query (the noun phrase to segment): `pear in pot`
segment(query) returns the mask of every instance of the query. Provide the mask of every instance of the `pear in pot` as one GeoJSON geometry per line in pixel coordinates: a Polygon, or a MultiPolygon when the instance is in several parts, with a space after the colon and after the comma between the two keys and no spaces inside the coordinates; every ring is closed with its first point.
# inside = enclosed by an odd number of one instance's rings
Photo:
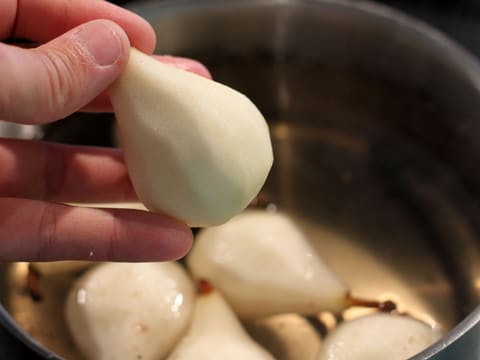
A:
{"type": "Polygon", "coordinates": [[[219,292],[209,286],[204,286],[204,290],[209,289],[201,293],[196,298],[192,317],[192,321],[185,337],[179,342],[167,359],[168,360],[274,360],[273,356],[255,342],[246,332],[234,313],[231,308],[223,298],[219,292]]]}
{"type": "Polygon", "coordinates": [[[252,102],[242,94],[226,86],[192,73],[159,62],[132,48],[128,65],[110,89],[111,100],[118,124],[121,144],[132,183],[140,199],[148,209],[175,217],[193,226],[204,226],[221,224],[245,208],[260,190],[266,179],[273,161],[273,155],[268,127],[262,115],[252,102]]]}
{"type": "Polygon", "coordinates": [[[193,283],[182,267],[178,263],[167,262],[165,263],[105,263],[91,269],[80,278],[71,289],[67,299],[65,312],[68,327],[76,345],[87,359],[98,360],[136,359],[151,360],[164,358],[178,341],[187,329],[191,316],[195,294],[193,283]]]}
{"type": "Polygon", "coordinates": [[[375,313],[342,323],[328,335],[319,352],[317,360],[341,360],[345,359],[368,360],[402,360],[407,359],[428,347],[442,336],[439,330],[409,316],[386,313],[375,313]]]}
{"type": "Polygon", "coordinates": [[[342,282],[322,261],[304,235],[288,216],[282,214],[256,210],[248,210],[222,225],[202,230],[196,238],[194,246],[187,259],[187,264],[194,277],[206,279],[219,289],[240,317],[244,319],[255,318],[284,313],[315,314],[322,311],[340,312],[348,305],[347,288],[342,282]]]}

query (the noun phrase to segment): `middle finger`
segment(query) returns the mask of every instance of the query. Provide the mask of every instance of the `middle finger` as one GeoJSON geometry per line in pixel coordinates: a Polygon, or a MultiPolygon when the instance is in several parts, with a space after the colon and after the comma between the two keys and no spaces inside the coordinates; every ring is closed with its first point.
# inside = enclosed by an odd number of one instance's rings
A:
{"type": "Polygon", "coordinates": [[[37,199],[64,202],[94,203],[111,202],[125,202],[136,201],[137,199],[125,166],[122,151],[115,149],[86,147],[55,144],[42,142],[11,139],[0,139],[0,197],[11,197],[37,199]]]}

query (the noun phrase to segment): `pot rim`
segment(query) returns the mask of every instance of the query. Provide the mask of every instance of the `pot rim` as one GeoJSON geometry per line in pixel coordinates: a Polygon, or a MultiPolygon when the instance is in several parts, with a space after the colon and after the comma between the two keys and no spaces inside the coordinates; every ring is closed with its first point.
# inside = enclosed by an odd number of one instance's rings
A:
{"type": "Polygon", "coordinates": [[[18,324],[13,318],[10,314],[0,302],[0,323],[4,328],[18,339],[22,343],[32,350],[37,354],[42,357],[46,359],[57,360],[63,359],[60,357],[51,350],[48,349],[31,336],[22,328],[18,324]]]}
{"type": "MultiPolygon", "coordinates": [[[[412,33],[413,36],[427,40],[437,53],[457,68],[468,82],[469,80],[480,95],[480,64],[473,55],[454,40],[432,26],[389,6],[363,0],[222,0],[164,0],[160,2],[153,0],[142,0],[125,4],[125,7],[148,19],[150,14],[165,16],[181,11],[197,11],[219,6],[238,7],[275,7],[280,6],[303,7],[330,6],[355,12],[362,16],[370,16],[376,21],[385,21],[412,33]]],[[[454,343],[480,323],[480,304],[466,317],[437,342],[412,358],[416,360],[429,359],[454,343]]],[[[44,358],[57,360],[62,358],[37,341],[22,328],[17,323],[0,302],[0,325],[4,326],[8,331],[33,351],[44,358]]]]}
{"type": "Polygon", "coordinates": [[[360,15],[370,16],[377,21],[384,21],[399,27],[404,31],[409,31],[413,34],[428,41],[427,43],[443,58],[462,72],[465,78],[471,81],[475,88],[480,94],[480,63],[477,58],[455,40],[430,24],[387,5],[376,3],[370,0],[201,0],[163,0],[159,2],[155,0],[140,0],[127,3],[125,7],[148,20],[152,16],[167,16],[172,13],[183,11],[197,11],[219,6],[260,8],[284,6],[295,7],[305,7],[330,6],[344,9],[355,12],[360,15]]]}

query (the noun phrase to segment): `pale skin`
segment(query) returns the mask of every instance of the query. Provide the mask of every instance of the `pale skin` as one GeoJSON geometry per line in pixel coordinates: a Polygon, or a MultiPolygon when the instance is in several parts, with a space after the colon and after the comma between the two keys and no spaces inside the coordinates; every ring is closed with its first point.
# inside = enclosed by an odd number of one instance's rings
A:
{"type": "MultiPolygon", "coordinates": [[[[0,139],[0,261],[40,261],[61,260],[160,261],[176,259],[183,256],[191,247],[192,235],[188,226],[169,217],[136,210],[88,208],[69,206],[63,203],[90,203],[135,201],[136,197],[123,161],[122,153],[118,150],[48,144],[43,142],[0,139]]],[[[23,124],[44,124],[59,120],[76,111],[111,111],[107,90],[126,65],[131,45],[150,55],[155,47],[155,34],[147,22],[133,13],[101,0],[0,0],[0,41],[20,38],[30,40],[40,45],[28,49],[0,42],[0,119],[23,124]]],[[[207,77],[210,73],[200,64],[192,60],[168,57],[158,57],[159,61],[166,62],[207,77]]]]}

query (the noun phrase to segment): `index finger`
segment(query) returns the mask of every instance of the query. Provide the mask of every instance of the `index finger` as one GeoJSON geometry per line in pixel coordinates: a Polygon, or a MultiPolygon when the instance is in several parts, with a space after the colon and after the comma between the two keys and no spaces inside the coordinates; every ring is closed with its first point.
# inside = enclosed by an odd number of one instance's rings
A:
{"type": "Polygon", "coordinates": [[[132,45],[146,53],[152,53],[155,47],[156,40],[154,31],[148,22],[139,16],[123,8],[102,0],[21,0],[6,0],[6,2],[16,2],[16,21],[8,21],[12,19],[2,19],[4,24],[11,23],[10,29],[0,29],[0,37],[7,37],[22,38],[38,42],[45,42],[57,37],[80,24],[97,19],[107,19],[113,21],[123,28],[128,36],[132,45]]]}

